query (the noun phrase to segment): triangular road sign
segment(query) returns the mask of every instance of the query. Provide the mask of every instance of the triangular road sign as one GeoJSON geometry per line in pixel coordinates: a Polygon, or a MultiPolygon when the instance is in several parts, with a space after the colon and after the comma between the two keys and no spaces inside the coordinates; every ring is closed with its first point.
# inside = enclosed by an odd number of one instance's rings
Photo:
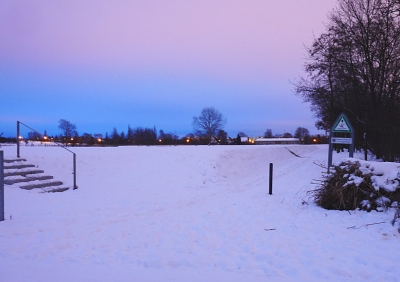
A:
{"type": "Polygon", "coordinates": [[[332,132],[338,132],[351,133],[352,131],[352,127],[350,123],[347,119],[347,117],[343,114],[341,114],[337,120],[332,128],[332,132]]]}

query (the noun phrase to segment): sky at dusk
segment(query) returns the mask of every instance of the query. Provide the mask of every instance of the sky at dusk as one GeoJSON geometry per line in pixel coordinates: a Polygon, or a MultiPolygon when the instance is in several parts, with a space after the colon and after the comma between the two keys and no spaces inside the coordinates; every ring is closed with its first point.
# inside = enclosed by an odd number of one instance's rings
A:
{"type": "Polygon", "coordinates": [[[275,134],[292,133],[300,126],[308,129],[312,133],[318,133],[310,106],[294,94],[293,82],[305,75],[302,68],[306,55],[305,46],[310,45],[314,37],[324,31],[328,13],[336,6],[336,0],[250,0],[154,1],[116,0],[112,1],[78,0],[60,1],[48,0],[0,1],[0,132],[5,137],[16,136],[16,120],[20,121],[41,132],[47,131],[50,135],[59,134],[58,121],[64,119],[76,124],[78,133],[110,133],[114,127],[126,133],[128,127],[153,127],[182,136],[193,132],[192,119],[205,107],[215,107],[228,120],[224,130],[233,138],[240,130],[250,136],[260,136],[269,128],[275,134]]]}

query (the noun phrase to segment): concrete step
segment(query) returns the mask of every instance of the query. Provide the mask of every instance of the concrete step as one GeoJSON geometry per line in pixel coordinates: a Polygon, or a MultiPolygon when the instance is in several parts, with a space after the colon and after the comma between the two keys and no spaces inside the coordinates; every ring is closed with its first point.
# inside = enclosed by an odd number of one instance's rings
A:
{"type": "Polygon", "coordinates": [[[35,165],[31,164],[20,164],[16,165],[5,165],[3,166],[5,170],[6,169],[20,169],[24,168],[35,167],[35,165]]]}
{"type": "Polygon", "coordinates": [[[4,159],[4,163],[11,163],[21,161],[26,161],[26,159],[22,159],[21,158],[17,159],[4,159]]]}
{"type": "Polygon", "coordinates": [[[59,181],[55,181],[51,182],[45,182],[36,184],[32,184],[20,186],[21,189],[30,190],[36,188],[42,188],[52,186],[59,186],[63,184],[63,182],[59,181]]]}
{"type": "Polygon", "coordinates": [[[47,188],[43,188],[43,193],[47,192],[48,193],[63,192],[70,189],[69,187],[45,187],[47,188]]]}
{"type": "Polygon", "coordinates": [[[4,180],[4,183],[8,185],[11,185],[15,183],[27,182],[39,180],[46,180],[53,179],[53,176],[47,175],[43,175],[39,176],[28,176],[23,178],[19,178],[11,179],[4,180]]]}
{"type": "Polygon", "coordinates": [[[36,166],[32,164],[21,164],[26,161],[26,159],[17,158],[13,159],[4,159],[4,184],[11,185],[16,183],[31,182],[35,182],[30,184],[20,186],[21,189],[30,190],[37,188],[41,189],[40,193],[48,193],[63,192],[71,188],[63,186],[63,182],[59,181],[45,181],[48,180],[53,179],[53,176],[47,175],[42,175],[44,172],[44,170],[34,169],[28,169],[36,166]],[[8,172],[5,171],[8,170],[8,172]]]}
{"type": "Polygon", "coordinates": [[[26,171],[7,172],[4,172],[4,177],[20,175],[25,176],[29,174],[33,174],[42,173],[45,171],[43,170],[28,170],[26,171]]]}

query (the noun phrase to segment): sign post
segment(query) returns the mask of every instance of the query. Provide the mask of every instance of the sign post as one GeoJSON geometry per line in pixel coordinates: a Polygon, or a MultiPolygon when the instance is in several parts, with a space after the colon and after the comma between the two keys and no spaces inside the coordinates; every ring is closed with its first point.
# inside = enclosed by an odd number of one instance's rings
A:
{"type": "Polygon", "coordinates": [[[328,167],[328,173],[331,166],[332,166],[332,162],[333,144],[348,144],[349,146],[349,157],[353,157],[354,149],[354,130],[349,120],[345,114],[341,113],[335,122],[331,129],[331,130],[329,138],[329,144],[328,167]],[[348,137],[338,137],[334,136],[335,133],[339,133],[348,135],[350,134],[350,138],[348,137]]]}

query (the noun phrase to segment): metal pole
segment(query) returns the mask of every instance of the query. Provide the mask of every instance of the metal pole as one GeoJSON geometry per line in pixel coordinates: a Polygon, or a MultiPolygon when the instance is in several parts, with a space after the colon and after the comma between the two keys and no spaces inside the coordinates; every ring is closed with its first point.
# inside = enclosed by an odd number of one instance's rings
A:
{"type": "Polygon", "coordinates": [[[20,136],[20,123],[21,122],[17,121],[17,139],[16,137],[17,141],[17,158],[20,158],[20,142],[19,144],[20,140],[19,138],[20,136]]]}
{"type": "Polygon", "coordinates": [[[331,130],[329,138],[329,143],[328,160],[328,173],[330,172],[330,168],[332,165],[332,154],[333,150],[332,137],[333,133],[332,130],[331,130]]]}
{"type": "Polygon", "coordinates": [[[3,151],[0,151],[0,221],[4,221],[5,217],[4,219],[4,158],[3,151]]]}
{"type": "Polygon", "coordinates": [[[76,155],[77,154],[73,153],[73,167],[74,183],[74,188],[73,188],[74,190],[77,189],[76,180],[76,155]]]}
{"type": "Polygon", "coordinates": [[[273,172],[273,163],[270,163],[269,170],[269,195],[272,195],[272,188],[273,172]]]}

